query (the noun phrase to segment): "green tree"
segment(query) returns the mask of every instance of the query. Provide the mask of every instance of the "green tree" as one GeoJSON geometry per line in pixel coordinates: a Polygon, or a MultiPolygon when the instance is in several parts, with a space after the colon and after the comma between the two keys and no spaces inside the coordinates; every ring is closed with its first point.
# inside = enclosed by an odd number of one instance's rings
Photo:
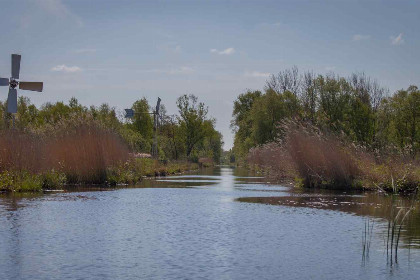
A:
{"type": "Polygon", "coordinates": [[[254,143],[251,137],[252,131],[253,121],[251,117],[251,110],[254,104],[262,95],[262,91],[252,91],[248,90],[247,92],[240,94],[234,102],[233,116],[233,120],[231,122],[231,129],[235,132],[234,145],[235,152],[243,158],[247,155],[249,150],[254,144],[254,143]]]}
{"type": "Polygon", "coordinates": [[[207,131],[204,124],[207,119],[208,108],[202,102],[198,102],[198,98],[194,95],[184,95],[179,97],[177,101],[177,106],[180,114],[179,121],[180,126],[185,142],[186,150],[186,154],[189,158],[195,146],[199,143],[205,139],[207,131]]]}
{"type": "Polygon", "coordinates": [[[141,134],[144,139],[151,140],[153,136],[153,119],[150,113],[150,107],[148,102],[146,98],[142,98],[141,100],[138,100],[133,104],[132,109],[133,109],[135,113],[134,118],[132,124],[133,129],[141,134]]]}

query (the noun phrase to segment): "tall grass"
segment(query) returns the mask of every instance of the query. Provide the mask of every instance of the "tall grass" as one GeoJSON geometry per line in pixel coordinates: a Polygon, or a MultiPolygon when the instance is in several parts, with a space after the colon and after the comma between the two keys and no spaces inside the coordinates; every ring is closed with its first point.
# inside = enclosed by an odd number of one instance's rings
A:
{"type": "Polygon", "coordinates": [[[368,217],[365,221],[364,230],[362,236],[362,261],[364,262],[369,259],[370,249],[373,232],[374,220],[371,221],[368,217]]]}
{"type": "Polygon", "coordinates": [[[251,150],[248,160],[253,164],[268,167],[272,175],[279,177],[293,177],[298,178],[305,187],[324,187],[345,188],[353,185],[355,178],[361,173],[354,159],[351,157],[350,152],[339,139],[333,136],[321,133],[317,128],[309,125],[306,126],[292,122],[282,124],[283,137],[281,141],[256,148],[251,150]]]}
{"type": "Polygon", "coordinates": [[[390,216],[388,220],[388,224],[386,244],[387,257],[391,264],[394,262],[398,263],[398,251],[401,232],[404,222],[408,219],[414,208],[412,204],[410,207],[400,207],[396,215],[393,207],[390,216]]]}
{"type": "Polygon", "coordinates": [[[277,180],[295,179],[297,183],[306,187],[341,188],[373,188],[388,192],[414,191],[420,186],[420,165],[412,159],[408,159],[398,155],[386,156],[379,156],[368,151],[363,147],[358,146],[340,137],[321,130],[311,125],[290,121],[282,123],[279,131],[282,131],[281,139],[250,150],[248,158],[248,164],[263,170],[270,176],[277,180]]]}
{"type": "Polygon", "coordinates": [[[28,131],[4,130],[0,132],[0,171],[28,172],[38,174],[56,170],[64,173],[68,183],[102,183],[106,181],[107,175],[107,167],[119,164],[127,160],[129,156],[129,151],[126,145],[116,133],[103,127],[95,122],[89,121],[74,121],[60,124],[42,131],[28,131]]]}
{"type": "Polygon", "coordinates": [[[47,141],[49,148],[47,159],[48,159],[48,166],[61,170],[66,174],[68,183],[101,183],[106,181],[107,175],[106,173],[109,166],[116,165],[127,160],[129,156],[129,150],[117,134],[92,124],[77,127],[69,131],[61,130],[52,140],[47,141]]]}
{"type": "Polygon", "coordinates": [[[45,168],[46,145],[42,138],[32,133],[25,132],[14,130],[2,130],[0,133],[0,172],[8,170],[18,171],[22,171],[24,170],[32,172],[39,172],[45,168]]]}

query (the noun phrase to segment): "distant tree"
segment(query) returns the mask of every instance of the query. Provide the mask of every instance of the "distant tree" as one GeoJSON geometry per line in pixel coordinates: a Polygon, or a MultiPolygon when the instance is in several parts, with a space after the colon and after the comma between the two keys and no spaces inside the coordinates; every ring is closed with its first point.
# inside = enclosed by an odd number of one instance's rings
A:
{"type": "Polygon", "coordinates": [[[269,79],[266,84],[266,89],[271,89],[278,93],[282,93],[288,91],[297,96],[299,92],[301,85],[301,77],[299,74],[298,68],[295,66],[290,69],[288,69],[281,71],[276,75],[271,75],[269,79]]]}
{"type": "Polygon", "coordinates": [[[148,102],[146,98],[141,98],[143,99],[138,100],[132,105],[132,109],[133,109],[135,113],[132,124],[133,129],[141,134],[144,139],[151,140],[153,136],[153,118],[150,113],[150,107],[148,102]]]}
{"type": "Polygon", "coordinates": [[[179,97],[177,101],[177,106],[180,114],[179,121],[181,131],[183,136],[185,140],[186,150],[186,154],[189,158],[195,146],[202,141],[203,141],[206,136],[205,122],[207,119],[208,108],[202,102],[198,102],[198,98],[194,95],[184,95],[179,97]]]}
{"type": "Polygon", "coordinates": [[[252,131],[253,121],[251,117],[251,110],[254,104],[262,95],[262,91],[252,91],[248,90],[247,92],[240,94],[234,102],[233,115],[233,119],[231,122],[231,129],[235,132],[234,145],[235,152],[243,158],[248,154],[248,150],[254,145],[254,143],[251,138],[252,131]]]}

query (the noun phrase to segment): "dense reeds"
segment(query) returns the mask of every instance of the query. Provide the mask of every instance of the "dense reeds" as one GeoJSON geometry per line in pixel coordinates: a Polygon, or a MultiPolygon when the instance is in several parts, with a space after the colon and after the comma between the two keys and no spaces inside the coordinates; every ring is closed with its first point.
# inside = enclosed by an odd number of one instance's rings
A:
{"type": "Polygon", "coordinates": [[[134,184],[140,181],[142,177],[163,176],[198,168],[198,164],[183,162],[169,162],[163,163],[157,160],[149,158],[136,158],[129,150],[127,145],[117,132],[104,127],[99,123],[89,120],[80,120],[74,119],[52,127],[47,127],[42,130],[30,130],[22,131],[9,129],[0,131],[0,191],[18,191],[22,192],[61,188],[65,184],[106,184],[110,185],[123,184],[134,184]]]}
{"type": "Polygon", "coordinates": [[[298,123],[290,121],[282,124],[281,130],[283,134],[280,140],[250,150],[248,161],[252,166],[262,169],[270,176],[278,180],[293,179],[300,185],[307,187],[336,188],[374,188],[382,191],[393,192],[414,191],[420,186],[420,165],[412,159],[405,158],[397,155],[382,157],[368,151],[364,148],[321,130],[311,125],[298,123]]]}
{"type": "Polygon", "coordinates": [[[110,166],[119,164],[127,160],[129,156],[128,148],[118,135],[112,131],[104,128],[93,122],[67,122],[42,131],[32,131],[4,130],[0,132],[0,184],[0,188],[4,190],[11,189],[21,189],[23,181],[34,182],[33,187],[24,189],[36,190],[36,186],[46,188],[57,180],[59,184],[64,181],[68,183],[104,183],[107,178],[107,170],[110,166]]]}
{"type": "Polygon", "coordinates": [[[115,133],[95,125],[90,124],[73,128],[69,130],[65,129],[61,130],[51,139],[44,142],[48,145],[46,158],[47,160],[47,165],[51,168],[59,169],[65,173],[69,183],[102,183],[106,181],[107,175],[107,168],[113,165],[117,165],[128,160],[129,154],[129,150],[120,137],[115,133]]]}

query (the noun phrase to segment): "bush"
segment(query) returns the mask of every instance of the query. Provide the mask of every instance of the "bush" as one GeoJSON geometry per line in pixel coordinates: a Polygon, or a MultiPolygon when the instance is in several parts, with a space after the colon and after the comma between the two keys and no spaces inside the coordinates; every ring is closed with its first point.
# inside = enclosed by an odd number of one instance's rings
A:
{"type": "Polygon", "coordinates": [[[50,190],[55,189],[60,189],[67,182],[65,173],[59,172],[54,170],[41,174],[42,184],[42,188],[50,190]]]}
{"type": "Polygon", "coordinates": [[[24,171],[25,172],[8,171],[4,171],[0,173],[0,191],[27,192],[37,192],[42,191],[42,179],[40,175],[34,174],[24,171]]]}
{"type": "Polygon", "coordinates": [[[420,185],[420,165],[411,159],[404,159],[396,154],[391,157],[377,157],[362,147],[358,147],[339,138],[321,131],[311,125],[289,122],[283,124],[284,138],[280,141],[267,144],[250,150],[248,161],[254,167],[261,168],[270,176],[278,180],[287,180],[294,179],[297,185],[308,187],[333,188],[351,188],[356,189],[371,188],[394,192],[415,191],[420,185]]]}

